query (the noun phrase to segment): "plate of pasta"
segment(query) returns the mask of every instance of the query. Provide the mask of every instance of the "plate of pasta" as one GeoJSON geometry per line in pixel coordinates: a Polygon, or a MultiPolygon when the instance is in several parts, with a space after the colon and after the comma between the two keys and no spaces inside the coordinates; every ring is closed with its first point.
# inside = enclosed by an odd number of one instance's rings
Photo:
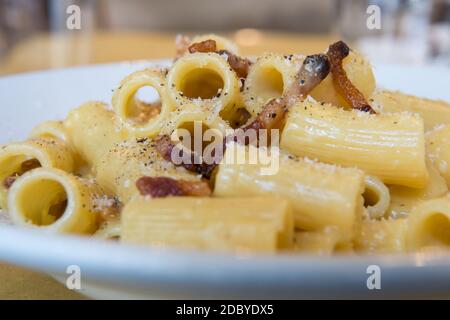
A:
{"type": "Polygon", "coordinates": [[[63,281],[69,267],[78,266],[82,276],[82,292],[95,298],[222,298],[389,297],[450,296],[450,197],[447,190],[450,183],[450,123],[449,70],[433,67],[373,66],[365,57],[339,40],[315,55],[264,53],[255,57],[243,57],[234,42],[214,34],[176,38],[177,55],[171,60],[128,62],[17,75],[0,79],[0,99],[2,106],[0,152],[0,259],[51,273],[63,281]],[[381,278],[371,284],[373,272],[381,278]]]}

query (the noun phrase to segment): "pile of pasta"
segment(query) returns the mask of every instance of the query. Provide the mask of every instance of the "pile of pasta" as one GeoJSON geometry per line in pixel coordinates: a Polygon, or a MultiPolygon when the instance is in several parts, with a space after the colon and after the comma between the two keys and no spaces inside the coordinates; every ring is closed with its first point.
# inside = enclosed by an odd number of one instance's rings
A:
{"type": "MultiPolygon", "coordinates": [[[[377,89],[371,65],[363,56],[339,43],[341,51],[332,51],[334,44],[323,54],[307,57],[298,54],[282,55],[270,52],[257,57],[241,57],[235,43],[216,35],[204,35],[193,38],[181,37],[177,39],[177,55],[171,68],[151,68],[129,74],[115,89],[111,106],[101,102],[88,102],[71,111],[64,121],[47,121],[34,128],[26,141],[8,143],[0,147],[0,205],[16,224],[52,233],[76,233],[138,245],[238,252],[285,252],[328,255],[339,253],[376,254],[450,247],[450,169],[450,106],[447,102],[429,100],[389,91],[377,89]],[[211,167],[200,165],[176,165],[166,156],[173,146],[169,138],[179,127],[191,130],[195,124],[223,133],[240,128],[280,128],[279,168],[274,174],[261,174],[262,164],[218,163],[211,167]],[[151,103],[140,100],[137,91],[149,86],[158,92],[159,100],[151,103]]],[[[235,144],[237,152],[245,156],[257,145],[235,144]]]]}

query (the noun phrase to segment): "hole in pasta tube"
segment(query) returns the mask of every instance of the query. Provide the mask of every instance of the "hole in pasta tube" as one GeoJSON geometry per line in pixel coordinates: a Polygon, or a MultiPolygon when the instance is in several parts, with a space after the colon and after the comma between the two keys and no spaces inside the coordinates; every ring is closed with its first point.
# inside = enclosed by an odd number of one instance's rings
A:
{"type": "Polygon", "coordinates": [[[193,99],[199,98],[204,99],[211,99],[218,95],[224,87],[224,81],[220,74],[213,70],[206,68],[198,68],[194,69],[186,74],[179,85],[178,89],[185,97],[193,99]]]}
{"type": "Polygon", "coordinates": [[[443,214],[437,213],[432,215],[424,222],[423,229],[426,234],[425,242],[424,244],[425,246],[430,245],[430,246],[435,245],[441,245],[445,246],[450,247],[450,221],[448,217],[443,214]]]}
{"type": "Polygon", "coordinates": [[[27,222],[37,226],[47,226],[52,224],[63,216],[68,206],[68,199],[66,191],[63,185],[57,181],[50,179],[43,178],[41,179],[33,179],[26,183],[22,184],[21,188],[18,188],[16,198],[16,205],[18,211],[27,222]]]}
{"type": "Polygon", "coordinates": [[[373,176],[365,176],[365,189],[363,194],[364,206],[367,210],[367,212],[371,218],[376,219],[384,217],[387,211],[390,204],[390,194],[388,189],[384,183],[378,178],[373,176]]]}
{"type": "Polygon", "coordinates": [[[18,177],[31,170],[37,168],[41,167],[41,163],[35,158],[30,157],[23,155],[18,155],[5,158],[0,161],[0,174],[1,186],[4,188],[9,189],[18,177]]]}
{"type": "Polygon", "coordinates": [[[143,125],[147,123],[150,119],[154,118],[160,114],[161,110],[161,99],[159,94],[157,90],[150,86],[143,86],[136,91],[130,98],[127,104],[126,109],[126,116],[128,120],[137,125],[143,125]]]}
{"type": "Polygon", "coordinates": [[[284,83],[283,76],[276,68],[272,67],[262,67],[256,71],[253,77],[254,81],[254,85],[255,95],[265,101],[282,96],[284,89],[284,83]]]}
{"type": "Polygon", "coordinates": [[[366,186],[366,188],[363,194],[364,201],[364,205],[365,207],[374,206],[380,201],[379,196],[377,190],[375,190],[371,188],[368,186],[366,186]]]}

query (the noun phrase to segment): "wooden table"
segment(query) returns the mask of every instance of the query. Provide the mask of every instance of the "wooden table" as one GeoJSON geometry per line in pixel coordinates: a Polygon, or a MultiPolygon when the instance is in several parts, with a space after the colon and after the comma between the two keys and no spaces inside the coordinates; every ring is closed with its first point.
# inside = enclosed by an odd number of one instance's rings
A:
{"type": "MultiPolygon", "coordinates": [[[[10,50],[0,63],[0,74],[12,74],[23,72],[90,64],[105,63],[127,60],[161,59],[173,56],[175,51],[174,42],[175,34],[165,33],[104,33],[80,34],[75,32],[57,35],[41,34],[30,38],[18,44],[10,50]]],[[[0,264],[0,299],[84,299],[81,295],[64,287],[49,276],[6,264],[0,264]]],[[[285,53],[299,53],[310,54],[324,51],[335,37],[329,36],[312,36],[267,32],[245,29],[228,35],[237,42],[243,55],[256,55],[266,51],[285,53]]]]}

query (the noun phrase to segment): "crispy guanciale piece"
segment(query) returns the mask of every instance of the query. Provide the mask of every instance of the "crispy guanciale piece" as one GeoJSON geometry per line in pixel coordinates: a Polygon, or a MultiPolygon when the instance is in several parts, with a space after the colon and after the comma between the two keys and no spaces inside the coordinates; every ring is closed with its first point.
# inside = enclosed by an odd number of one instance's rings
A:
{"type": "Polygon", "coordinates": [[[156,149],[157,151],[165,160],[173,163],[172,154],[176,154],[184,159],[190,158],[188,162],[183,161],[180,165],[189,171],[194,173],[201,174],[205,178],[209,179],[211,176],[215,166],[208,165],[200,160],[200,158],[192,151],[180,148],[177,147],[171,140],[170,135],[160,135],[155,139],[156,149]]]}
{"type": "Polygon", "coordinates": [[[252,63],[249,59],[243,58],[236,55],[227,50],[220,50],[216,52],[221,55],[226,54],[228,58],[227,59],[228,63],[230,66],[236,73],[239,78],[247,78],[248,73],[250,67],[252,63]]]}
{"type": "Polygon", "coordinates": [[[41,166],[40,162],[36,159],[25,160],[21,165],[21,171],[24,173],[33,169],[35,169],[41,167],[41,166]]]}
{"type": "Polygon", "coordinates": [[[211,190],[208,183],[204,181],[196,181],[178,180],[166,177],[143,177],[137,180],[136,185],[141,195],[146,196],[150,196],[153,198],[159,198],[171,196],[186,196],[207,197],[211,195],[211,190]]]}
{"type": "Polygon", "coordinates": [[[188,49],[189,53],[201,52],[205,53],[210,52],[215,52],[221,55],[226,55],[228,63],[230,66],[236,73],[240,78],[246,78],[248,74],[249,68],[251,65],[251,61],[245,58],[240,57],[227,50],[217,50],[217,44],[215,40],[206,40],[197,43],[191,44],[188,49]]]}
{"type": "Polygon", "coordinates": [[[377,113],[372,108],[363,95],[352,83],[348,78],[346,72],[343,67],[342,62],[343,59],[348,56],[350,49],[342,40],[330,45],[327,53],[331,66],[331,70],[334,86],[339,93],[352,108],[373,114],[377,113]]]}
{"type": "Polygon", "coordinates": [[[210,52],[214,52],[217,50],[216,41],[214,40],[207,40],[203,41],[191,44],[188,49],[189,53],[201,52],[204,53],[210,52]]]}
{"type": "MultiPolygon", "coordinates": [[[[284,119],[290,105],[305,98],[329,73],[330,69],[330,65],[326,55],[319,54],[306,57],[301,68],[297,74],[294,83],[288,89],[283,97],[270,100],[264,107],[261,113],[257,116],[255,120],[238,131],[239,133],[233,134],[224,138],[222,149],[222,155],[224,154],[227,142],[235,141],[239,142],[243,141],[246,145],[252,142],[244,136],[239,138],[239,134],[245,134],[246,130],[254,129],[257,133],[256,138],[258,139],[259,129],[266,129],[268,130],[280,127],[284,119]]],[[[217,158],[214,163],[209,164],[199,161],[194,161],[197,156],[194,152],[179,150],[175,150],[180,156],[184,152],[190,152],[188,156],[191,160],[189,164],[184,163],[179,164],[190,171],[201,175],[208,180],[221,160],[217,158]]],[[[172,153],[177,146],[173,143],[168,135],[156,137],[156,148],[159,154],[167,161],[172,162],[172,153]]]]}
{"type": "Polygon", "coordinates": [[[326,55],[321,54],[306,56],[301,68],[297,74],[294,81],[281,98],[275,98],[269,101],[264,107],[253,122],[243,128],[244,130],[253,129],[265,129],[269,130],[275,128],[279,128],[283,122],[288,111],[288,106],[299,100],[303,100],[329,73],[330,69],[330,64],[326,55]]]}

